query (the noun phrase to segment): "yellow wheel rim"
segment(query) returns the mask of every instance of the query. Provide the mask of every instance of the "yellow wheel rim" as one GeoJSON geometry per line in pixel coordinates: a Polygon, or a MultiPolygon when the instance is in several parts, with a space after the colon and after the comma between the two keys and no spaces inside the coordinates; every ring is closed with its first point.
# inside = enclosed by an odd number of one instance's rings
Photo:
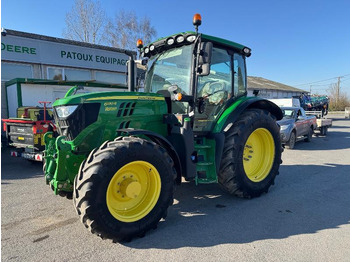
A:
{"type": "Polygon", "coordinates": [[[125,165],[114,174],[108,186],[106,196],[107,207],[112,215],[118,220],[124,222],[134,222],[139,220],[149,214],[156,204],[159,198],[161,190],[161,181],[160,176],[156,168],[150,163],[143,161],[135,161],[125,165]]]}
{"type": "Polygon", "coordinates": [[[243,157],[243,162],[244,170],[247,176],[251,181],[255,182],[259,182],[265,179],[268,175],[271,170],[274,161],[275,153],[275,144],[273,138],[271,134],[267,129],[263,128],[258,128],[251,133],[247,140],[244,148],[243,157]]]}

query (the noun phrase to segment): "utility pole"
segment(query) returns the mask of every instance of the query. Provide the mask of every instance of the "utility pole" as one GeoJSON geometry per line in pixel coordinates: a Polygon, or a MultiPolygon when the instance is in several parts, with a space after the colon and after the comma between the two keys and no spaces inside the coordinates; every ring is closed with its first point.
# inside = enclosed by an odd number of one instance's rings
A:
{"type": "Polygon", "coordinates": [[[340,94],[340,78],[342,77],[338,77],[338,79],[336,89],[336,107],[338,107],[339,98],[340,94]]]}

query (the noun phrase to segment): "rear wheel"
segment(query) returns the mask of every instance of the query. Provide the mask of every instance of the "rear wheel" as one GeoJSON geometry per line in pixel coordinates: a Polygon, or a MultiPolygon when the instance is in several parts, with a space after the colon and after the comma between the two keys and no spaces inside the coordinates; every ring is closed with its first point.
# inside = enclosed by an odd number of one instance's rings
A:
{"type": "Polygon", "coordinates": [[[312,138],[313,133],[313,129],[311,126],[308,131],[308,133],[305,138],[304,141],[306,142],[310,142],[312,138]]]}
{"type": "Polygon", "coordinates": [[[135,237],[142,237],[149,229],[156,228],[160,219],[166,216],[168,207],[172,204],[173,200],[174,183],[176,175],[172,160],[165,149],[152,142],[134,137],[124,137],[113,141],[104,143],[99,149],[93,151],[88,158],[82,165],[78,174],[75,179],[74,204],[83,224],[93,233],[103,238],[108,238],[117,241],[128,241],[135,237]]]}
{"type": "Polygon", "coordinates": [[[222,160],[218,177],[218,181],[225,191],[240,197],[250,198],[260,196],[263,192],[267,192],[269,188],[273,183],[278,171],[281,161],[281,155],[282,149],[280,139],[280,133],[277,125],[271,114],[266,111],[257,109],[250,109],[243,113],[231,128],[226,132],[226,136],[222,160]]]}

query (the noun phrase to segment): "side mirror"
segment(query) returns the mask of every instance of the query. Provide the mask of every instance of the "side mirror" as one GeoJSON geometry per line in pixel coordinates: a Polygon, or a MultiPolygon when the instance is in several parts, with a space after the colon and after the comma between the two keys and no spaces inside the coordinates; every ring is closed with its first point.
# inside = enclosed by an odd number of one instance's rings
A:
{"type": "Polygon", "coordinates": [[[198,63],[198,67],[197,71],[198,75],[203,76],[209,75],[210,71],[210,68],[212,53],[213,44],[210,42],[202,42],[200,46],[200,53],[198,63]]]}

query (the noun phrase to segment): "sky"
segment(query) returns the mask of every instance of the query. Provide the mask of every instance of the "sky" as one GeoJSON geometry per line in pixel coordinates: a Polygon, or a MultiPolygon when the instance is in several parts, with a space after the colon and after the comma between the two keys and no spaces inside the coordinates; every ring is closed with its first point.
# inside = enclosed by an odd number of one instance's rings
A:
{"type": "MultiPolygon", "coordinates": [[[[330,85],[336,83],[339,76],[341,90],[350,96],[350,0],[246,0],[242,1],[230,0],[204,0],[198,1],[185,0],[167,1],[157,0],[140,1],[100,0],[101,5],[109,18],[113,18],[120,10],[133,11],[140,17],[148,16],[157,32],[157,37],[163,37],[180,32],[194,30],[192,23],[192,18],[195,13],[200,13],[202,17],[202,24],[199,28],[199,32],[227,39],[247,46],[252,49],[252,56],[247,59],[247,65],[248,75],[261,77],[305,90],[320,94],[325,94],[330,85]]],[[[62,38],[62,32],[66,25],[65,20],[66,13],[71,11],[75,0],[1,0],[1,27],[20,31],[62,38]]]]}

